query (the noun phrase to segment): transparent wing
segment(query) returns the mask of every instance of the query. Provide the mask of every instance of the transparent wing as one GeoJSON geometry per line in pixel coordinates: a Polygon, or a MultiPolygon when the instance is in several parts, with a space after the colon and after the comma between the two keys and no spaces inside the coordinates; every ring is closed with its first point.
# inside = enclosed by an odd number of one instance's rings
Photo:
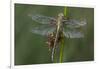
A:
{"type": "Polygon", "coordinates": [[[37,14],[29,14],[28,17],[29,15],[32,19],[33,20],[36,22],[43,24],[50,24],[51,21],[55,21],[54,22],[56,21],[55,18],[46,16],[41,15],[37,14]]]}
{"type": "Polygon", "coordinates": [[[31,30],[31,32],[37,34],[42,35],[46,35],[53,32],[55,29],[55,27],[51,26],[53,27],[46,25],[40,25],[42,26],[33,27],[31,30]]]}
{"type": "Polygon", "coordinates": [[[83,38],[84,36],[84,34],[80,31],[75,29],[71,30],[73,29],[68,29],[67,31],[65,28],[63,32],[66,38],[83,38]]]}
{"type": "Polygon", "coordinates": [[[67,20],[63,23],[67,25],[64,26],[67,26],[69,28],[78,28],[86,25],[87,24],[86,19],[82,20],[71,19],[67,20]]]}

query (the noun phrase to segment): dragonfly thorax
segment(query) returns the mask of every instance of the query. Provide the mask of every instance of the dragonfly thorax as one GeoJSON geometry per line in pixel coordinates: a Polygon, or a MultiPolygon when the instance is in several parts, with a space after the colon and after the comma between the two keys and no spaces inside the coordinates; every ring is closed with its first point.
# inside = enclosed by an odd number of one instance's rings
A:
{"type": "Polygon", "coordinates": [[[63,17],[64,17],[63,13],[59,13],[58,15],[57,24],[57,29],[61,29],[60,28],[62,25],[63,17]]]}

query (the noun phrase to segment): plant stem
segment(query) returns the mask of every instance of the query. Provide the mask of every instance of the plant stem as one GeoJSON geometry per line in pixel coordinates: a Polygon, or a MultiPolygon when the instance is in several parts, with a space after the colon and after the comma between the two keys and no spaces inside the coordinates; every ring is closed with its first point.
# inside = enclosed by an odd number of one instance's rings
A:
{"type": "Polygon", "coordinates": [[[60,53],[60,57],[59,60],[61,64],[63,60],[63,53],[64,43],[64,39],[62,39],[61,42],[60,53]]]}
{"type": "Polygon", "coordinates": [[[66,7],[64,7],[64,16],[67,16],[68,12],[68,8],[66,7]]]}
{"type": "MultiPolygon", "coordinates": [[[[63,37],[61,41],[60,53],[59,62],[62,63],[63,59],[63,54],[64,42],[64,37],[62,33],[62,37],[63,37]]],[[[68,14],[68,8],[66,7],[64,7],[64,16],[66,17],[68,14]]]]}

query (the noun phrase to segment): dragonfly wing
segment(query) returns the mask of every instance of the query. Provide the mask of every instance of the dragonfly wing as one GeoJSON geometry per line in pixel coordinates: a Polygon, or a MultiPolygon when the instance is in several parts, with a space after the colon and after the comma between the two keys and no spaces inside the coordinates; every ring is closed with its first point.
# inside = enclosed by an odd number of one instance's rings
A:
{"type": "Polygon", "coordinates": [[[53,32],[55,29],[55,27],[53,27],[46,25],[42,25],[44,26],[33,27],[31,30],[31,32],[36,34],[43,35],[48,35],[48,34],[53,32]]]}
{"type": "Polygon", "coordinates": [[[33,21],[43,24],[50,24],[51,21],[55,21],[54,22],[56,21],[55,18],[46,16],[41,15],[37,14],[32,14],[34,15],[30,14],[28,15],[31,16],[33,21]]]}
{"type": "Polygon", "coordinates": [[[85,19],[81,21],[81,20],[70,19],[64,22],[64,25],[65,23],[67,27],[70,28],[77,28],[85,26],[87,24],[86,19],[85,19]]]}
{"type": "Polygon", "coordinates": [[[65,30],[65,28],[63,32],[66,38],[83,38],[84,36],[84,35],[81,31],[77,30],[65,30]]]}

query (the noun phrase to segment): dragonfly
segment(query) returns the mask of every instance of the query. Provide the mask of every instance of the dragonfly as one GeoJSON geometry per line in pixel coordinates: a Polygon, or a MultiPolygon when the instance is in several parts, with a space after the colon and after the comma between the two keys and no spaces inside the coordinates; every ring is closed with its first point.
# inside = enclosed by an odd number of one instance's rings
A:
{"type": "Polygon", "coordinates": [[[53,60],[55,48],[57,44],[58,39],[60,35],[59,33],[62,32],[65,37],[68,38],[83,38],[84,36],[84,35],[80,29],[80,28],[84,28],[85,25],[86,27],[87,22],[86,24],[86,20],[80,20],[72,19],[64,17],[64,14],[63,13],[59,13],[57,17],[53,17],[41,15],[42,14],[31,14],[27,15],[30,16],[34,22],[38,23],[38,26],[34,26],[31,30],[32,33],[38,34],[44,36],[48,36],[48,34],[51,34],[52,36],[55,35],[54,40],[53,37],[51,38],[53,41],[52,52],[52,56],[51,57],[53,62],[53,60]],[[53,34],[54,33],[56,34],[53,34]]]}

